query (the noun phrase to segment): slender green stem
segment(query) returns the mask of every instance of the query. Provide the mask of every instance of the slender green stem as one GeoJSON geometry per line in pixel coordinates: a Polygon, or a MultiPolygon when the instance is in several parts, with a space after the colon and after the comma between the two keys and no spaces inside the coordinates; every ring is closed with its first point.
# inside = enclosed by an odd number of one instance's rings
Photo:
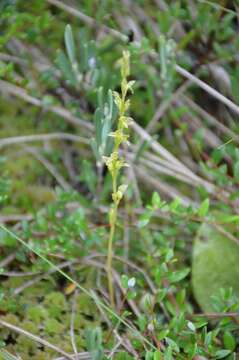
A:
{"type": "Polygon", "coordinates": [[[108,243],[107,263],[107,269],[108,285],[110,301],[111,306],[114,307],[115,304],[114,299],[114,288],[113,284],[112,267],[113,249],[113,245],[115,230],[115,223],[113,223],[110,228],[110,233],[108,243]]]}
{"type": "MultiPolygon", "coordinates": [[[[110,301],[111,306],[114,307],[115,303],[114,302],[114,289],[112,272],[112,268],[113,248],[113,244],[115,232],[116,225],[117,215],[118,206],[116,202],[114,202],[112,210],[112,216],[110,226],[110,231],[108,243],[107,259],[107,263],[106,270],[107,268],[108,285],[110,301]]],[[[116,193],[117,189],[117,174],[113,173],[112,176],[112,185],[113,193],[116,193]]]]}

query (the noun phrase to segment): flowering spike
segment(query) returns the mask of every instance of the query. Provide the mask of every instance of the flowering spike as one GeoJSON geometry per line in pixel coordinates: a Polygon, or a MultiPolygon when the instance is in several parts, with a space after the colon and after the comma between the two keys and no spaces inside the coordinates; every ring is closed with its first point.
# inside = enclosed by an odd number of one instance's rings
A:
{"type": "Polygon", "coordinates": [[[115,131],[110,133],[109,136],[113,137],[114,141],[114,147],[113,151],[109,157],[104,157],[103,159],[112,177],[112,188],[113,186],[112,197],[113,203],[109,212],[110,232],[108,247],[107,266],[108,282],[111,305],[114,305],[114,297],[112,277],[112,261],[113,243],[117,217],[118,206],[127,188],[126,185],[117,186],[118,175],[122,167],[129,166],[119,155],[119,148],[122,143],[127,143],[129,136],[127,132],[128,126],[132,119],[126,115],[126,113],[130,106],[130,101],[126,98],[128,92],[133,92],[132,88],[134,84],[134,80],[128,82],[127,78],[130,73],[130,61],[129,63],[130,54],[128,51],[124,51],[120,61],[121,69],[121,94],[115,91],[112,92],[114,100],[119,112],[117,127],[115,131]]]}

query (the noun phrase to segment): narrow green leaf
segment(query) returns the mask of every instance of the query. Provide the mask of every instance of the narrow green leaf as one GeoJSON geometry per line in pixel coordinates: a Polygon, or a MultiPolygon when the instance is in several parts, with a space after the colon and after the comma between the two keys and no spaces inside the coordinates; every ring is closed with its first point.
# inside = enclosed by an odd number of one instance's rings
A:
{"type": "Polygon", "coordinates": [[[235,351],[234,350],[236,346],[236,341],[234,337],[231,333],[232,332],[226,331],[223,336],[223,340],[225,348],[231,351],[235,351]]]}
{"type": "Polygon", "coordinates": [[[174,282],[178,282],[182,280],[189,274],[190,270],[189,268],[187,268],[171,273],[170,273],[168,277],[169,281],[173,283],[174,282]]]}
{"type": "Polygon", "coordinates": [[[209,200],[208,198],[204,200],[199,208],[197,212],[200,217],[205,217],[207,215],[209,208],[210,202],[209,204],[209,200]]]}
{"type": "Polygon", "coordinates": [[[215,359],[220,359],[224,358],[230,354],[231,352],[230,350],[226,350],[225,349],[217,351],[215,355],[215,359]]]}
{"type": "Polygon", "coordinates": [[[10,353],[7,351],[3,349],[1,349],[0,352],[0,357],[4,360],[17,360],[18,358],[14,356],[10,353]]]}
{"type": "Polygon", "coordinates": [[[234,166],[234,176],[237,182],[238,180],[239,182],[239,161],[237,161],[234,166]]]}
{"type": "Polygon", "coordinates": [[[66,56],[63,51],[59,50],[57,53],[57,55],[56,62],[66,80],[73,86],[77,86],[77,83],[75,75],[72,70],[71,64],[67,57],[66,56]]]}
{"type": "Polygon", "coordinates": [[[223,215],[221,219],[222,222],[225,223],[239,223],[239,215],[223,215]]]}
{"type": "Polygon", "coordinates": [[[65,44],[68,56],[72,64],[73,63],[75,62],[75,48],[73,36],[72,30],[70,25],[68,24],[66,27],[64,36],[65,38],[65,44]]]}
{"type": "Polygon", "coordinates": [[[145,227],[149,222],[150,220],[151,215],[146,213],[146,214],[141,215],[139,220],[138,223],[138,227],[141,228],[145,227]]]}
{"type": "Polygon", "coordinates": [[[128,287],[128,279],[129,281],[128,275],[127,277],[124,273],[121,277],[121,283],[124,289],[127,289],[128,287]]]}
{"type": "Polygon", "coordinates": [[[155,208],[159,208],[161,204],[161,200],[159,194],[157,192],[153,192],[152,199],[152,206],[155,208]]]}
{"type": "Polygon", "coordinates": [[[163,357],[162,353],[158,350],[159,351],[155,351],[153,356],[153,360],[159,360],[163,359],[163,357]]]}
{"type": "Polygon", "coordinates": [[[190,321],[189,320],[187,324],[188,327],[191,331],[195,332],[196,328],[194,324],[190,321]]]}

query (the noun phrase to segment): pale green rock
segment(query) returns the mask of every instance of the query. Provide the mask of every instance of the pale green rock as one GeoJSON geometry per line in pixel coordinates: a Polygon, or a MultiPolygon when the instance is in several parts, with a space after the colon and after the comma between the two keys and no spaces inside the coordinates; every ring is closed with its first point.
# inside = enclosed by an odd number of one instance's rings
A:
{"type": "Polygon", "coordinates": [[[218,294],[220,288],[227,289],[231,287],[235,295],[239,297],[239,246],[233,241],[221,234],[213,225],[203,224],[200,228],[197,236],[194,242],[193,248],[192,269],[192,285],[195,299],[204,312],[209,312],[215,310],[211,299],[212,295],[218,294]]]}

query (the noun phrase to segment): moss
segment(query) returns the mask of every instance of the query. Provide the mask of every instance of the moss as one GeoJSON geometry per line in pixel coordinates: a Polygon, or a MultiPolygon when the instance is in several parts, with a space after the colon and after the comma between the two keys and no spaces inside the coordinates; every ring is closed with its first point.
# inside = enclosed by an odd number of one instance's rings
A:
{"type": "Polygon", "coordinates": [[[93,301],[89,299],[89,298],[86,294],[82,293],[81,293],[77,296],[76,303],[76,311],[79,313],[83,313],[90,316],[91,315],[95,313],[96,309],[96,307],[93,301]]]}
{"type": "Polygon", "coordinates": [[[50,335],[57,334],[62,334],[65,328],[64,325],[57,320],[53,318],[54,319],[49,318],[51,319],[47,319],[44,323],[45,327],[45,332],[50,335]]]}
{"type": "MultiPolygon", "coordinates": [[[[34,287],[27,289],[15,299],[13,297],[12,302],[17,304],[14,310],[15,314],[8,314],[2,317],[2,319],[44,339],[46,339],[53,344],[70,353],[72,352],[72,348],[70,332],[71,314],[72,309],[71,296],[67,297],[62,293],[58,291],[52,291],[53,286],[51,281],[42,281],[41,283],[37,283],[34,287]]],[[[57,354],[52,350],[48,348],[44,348],[38,343],[23,335],[2,327],[0,330],[0,338],[6,341],[7,345],[5,349],[14,353],[19,353],[23,359],[51,359],[57,357],[57,354]],[[14,339],[14,344],[9,340],[14,339]]],[[[79,351],[85,350],[84,328],[88,327],[100,326],[96,316],[96,307],[89,301],[88,297],[81,293],[76,296],[77,307],[75,317],[74,327],[76,344],[79,351]]],[[[5,283],[6,290],[11,282],[15,284],[14,278],[10,278],[5,283]]],[[[3,300],[2,309],[7,307],[3,300]]],[[[17,278],[18,285],[23,281],[17,278]]]]}
{"type": "MultiPolygon", "coordinates": [[[[67,296],[54,288],[54,282],[49,279],[49,281],[42,281],[27,289],[15,298],[11,298],[14,305],[15,303],[14,313],[3,316],[6,321],[30,332],[42,338],[59,347],[66,352],[72,353],[72,345],[71,341],[70,330],[72,307],[72,296],[67,296]]],[[[0,338],[7,342],[6,350],[20,354],[23,359],[53,359],[58,355],[52,350],[39,344],[23,335],[14,332],[2,327],[0,330],[0,338]]],[[[100,326],[97,316],[97,309],[93,302],[89,300],[88,296],[82,293],[78,293],[75,298],[76,304],[74,327],[75,339],[78,351],[85,351],[85,329],[100,326]]],[[[4,282],[6,290],[14,285],[20,286],[26,280],[17,278],[10,278],[4,282]]],[[[2,308],[6,308],[6,305],[3,300],[2,308]]],[[[6,300],[9,295],[6,294],[6,300]]]]}
{"type": "MultiPolygon", "coordinates": [[[[7,322],[13,325],[17,326],[19,322],[19,321],[18,317],[10,313],[2,317],[2,320],[7,322]]],[[[0,338],[3,340],[7,340],[10,335],[11,334],[13,338],[16,338],[17,335],[16,334],[11,332],[10,329],[2,327],[0,334],[0,338]]]]}
{"type": "Polygon", "coordinates": [[[4,297],[0,302],[0,309],[1,313],[8,313],[15,314],[19,308],[19,305],[15,298],[4,297]]]}
{"type": "Polygon", "coordinates": [[[44,351],[37,350],[35,353],[36,354],[32,356],[31,359],[32,360],[49,360],[51,359],[50,355],[49,355],[44,351]]]}
{"type": "Polygon", "coordinates": [[[55,194],[53,190],[45,184],[50,183],[52,178],[46,172],[43,166],[39,165],[38,161],[33,159],[31,155],[22,155],[21,157],[12,159],[10,158],[11,161],[7,161],[2,167],[2,171],[7,174],[8,178],[11,179],[11,188],[10,195],[11,205],[8,209],[7,205],[4,209],[4,213],[7,214],[15,213],[19,210],[26,212],[36,209],[49,203],[50,202],[55,200],[55,194]],[[44,184],[40,184],[44,178],[44,184]]]}
{"type": "MultiPolygon", "coordinates": [[[[23,152],[22,144],[4,147],[2,154],[7,160],[1,166],[1,173],[6,175],[11,181],[11,185],[10,200],[11,206],[7,206],[3,209],[3,213],[7,214],[27,212],[37,209],[54,200],[55,196],[52,186],[52,177],[44,167],[43,165],[30,154],[23,152]]],[[[3,115],[0,116],[0,137],[4,138],[22,135],[29,135],[54,131],[62,128],[62,122],[56,117],[49,114],[48,119],[41,119],[41,121],[36,121],[40,110],[35,107],[22,107],[22,102],[15,98],[14,104],[6,99],[0,100],[0,105],[3,115]]],[[[58,142],[52,142],[52,146],[58,148],[58,142]]]]}
{"type": "Polygon", "coordinates": [[[8,289],[13,289],[21,285],[22,285],[23,281],[20,277],[9,277],[7,281],[3,281],[1,284],[2,287],[7,290],[8,289]]]}
{"type": "Polygon", "coordinates": [[[37,324],[34,323],[34,322],[27,319],[21,323],[21,327],[25,330],[34,334],[36,334],[38,332],[38,328],[37,324]]]}
{"type": "Polygon", "coordinates": [[[27,314],[27,318],[32,321],[36,324],[41,324],[42,321],[46,319],[48,314],[46,310],[40,305],[35,305],[28,308],[27,314]]]}
{"type": "Polygon", "coordinates": [[[235,295],[239,296],[239,245],[219,233],[214,227],[204,224],[200,228],[194,243],[192,266],[192,283],[194,295],[196,300],[204,312],[214,311],[212,300],[212,296],[218,294],[220,288],[228,289],[232,288],[235,295]]]}
{"type": "Polygon", "coordinates": [[[53,291],[54,287],[50,278],[49,281],[47,280],[42,281],[36,284],[38,285],[31,287],[30,287],[24,290],[24,295],[22,298],[24,299],[24,303],[27,304],[32,304],[37,298],[41,298],[45,296],[45,294],[49,294],[53,291]]]}
{"type": "Polygon", "coordinates": [[[57,318],[61,318],[62,312],[63,312],[67,310],[67,307],[65,297],[62,293],[58,292],[52,292],[48,294],[47,294],[44,300],[44,306],[46,306],[48,310],[50,316],[57,318]]]}

